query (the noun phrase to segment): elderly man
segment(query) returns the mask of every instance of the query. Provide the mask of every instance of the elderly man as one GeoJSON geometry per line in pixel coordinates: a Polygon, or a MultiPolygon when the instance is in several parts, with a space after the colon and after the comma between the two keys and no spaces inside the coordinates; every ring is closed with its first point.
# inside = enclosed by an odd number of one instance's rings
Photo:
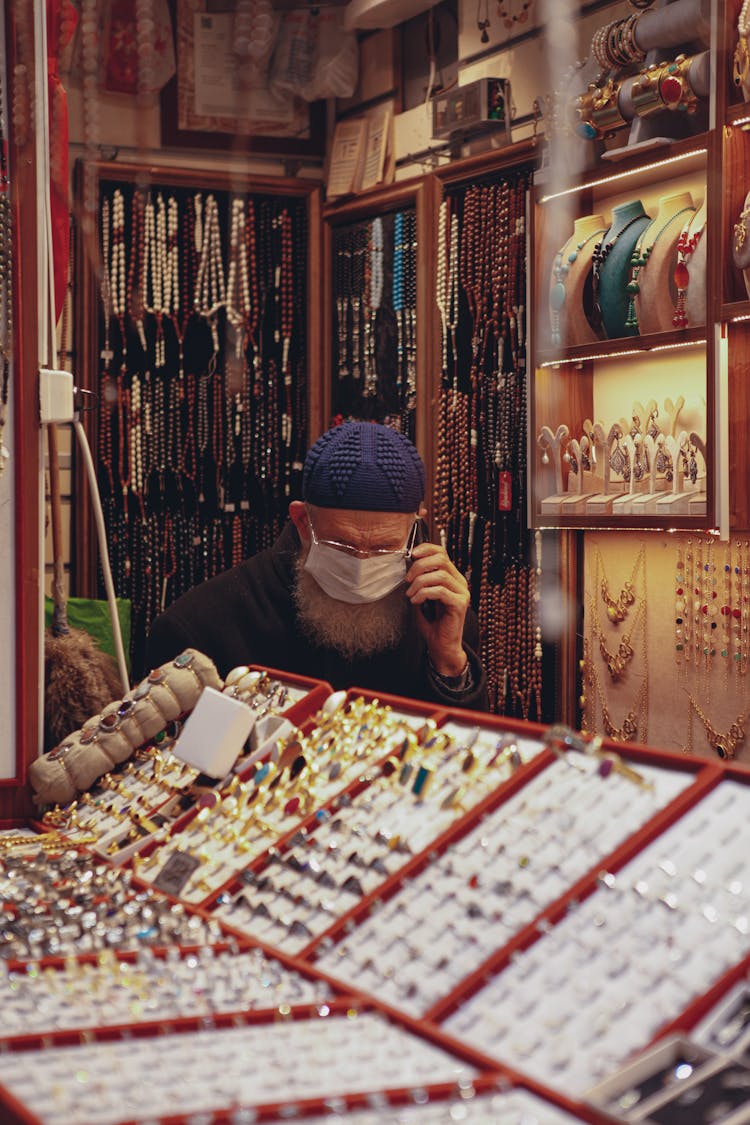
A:
{"type": "Polygon", "coordinates": [[[308,451],[303,471],[303,499],[289,503],[289,520],[273,546],[184,594],[154,622],[148,639],[147,660],[150,667],[163,663],[189,645],[212,657],[222,676],[239,664],[257,664],[325,680],[336,689],[354,687],[473,709],[487,708],[486,679],[478,656],[479,633],[466,581],[440,546],[422,540],[421,508],[425,489],[425,468],[413,443],[388,427],[366,422],[347,422],[326,432],[308,451]]]}

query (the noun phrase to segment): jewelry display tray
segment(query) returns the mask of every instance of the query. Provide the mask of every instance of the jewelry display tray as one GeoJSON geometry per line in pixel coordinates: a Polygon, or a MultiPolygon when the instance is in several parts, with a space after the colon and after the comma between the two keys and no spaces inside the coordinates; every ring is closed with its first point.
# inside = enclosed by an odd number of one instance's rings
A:
{"type": "MultiPolygon", "coordinates": [[[[268,1120],[382,1122],[521,1122],[534,1115],[539,1124],[652,1120],[613,1097],[621,1070],[676,1035],[716,1074],[739,1058],[736,1050],[722,1054],[701,1043],[701,1029],[737,1016],[729,999],[750,976],[750,879],[743,878],[743,835],[750,830],[750,770],[637,745],[583,740],[572,732],[352,689],[342,705],[386,711],[412,733],[400,747],[380,745],[322,806],[293,818],[272,843],[197,904],[149,888],[127,862],[110,869],[210,926],[207,946],[145,947],[0,961],[5,1026],[0,1034],[0,1119],[10,1125],[133,1122],[185,1125],[268,1120]],[[327,897],[325,926],[303,920],[316,917],[303,856],[305,848],[318,867],[315,885],[327,897]],[[244,915],[232,924],[232,902],[242,894],[244,915]],[[130,987],[123,1012],[108,998],[130,987]],[[84,1006],[67,1002],[85,988],[84,1006]],[[467,783],[455,791],[451,768],[467,783]]],[[[290,710],[300,735],[313,729],[330,686],[312,680],[290,710]]],[[[672,1077],[639,1108],[662,1107],[657,1119],[700,1125],[688,1108],[664,1116],[672,1077]]],[[[177,837],[196,815],[192,808],[175,819],[168,835],[177,837]]],[[[731,1116],[732,1123],[747,1119],[750,1096],[731,1116]]],[[[91,851],[92,865],[109,870],[111,862],[91,851]]]]}

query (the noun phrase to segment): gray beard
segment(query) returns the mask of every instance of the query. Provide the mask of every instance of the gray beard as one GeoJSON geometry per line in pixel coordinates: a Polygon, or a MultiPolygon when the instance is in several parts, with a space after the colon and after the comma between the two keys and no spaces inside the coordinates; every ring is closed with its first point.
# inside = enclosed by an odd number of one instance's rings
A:
{"type": "Polygon", "coordinates": [[[377,602],[352,604],[334,599],[324,592],[311,574],[304,570],[305,554],[297,559],[293,594],[303,631],[315,644],[333,649],[349,660],[369,656],[397,646],[404,636],[408,622],[409,604],[401,586],[377,602]]]}

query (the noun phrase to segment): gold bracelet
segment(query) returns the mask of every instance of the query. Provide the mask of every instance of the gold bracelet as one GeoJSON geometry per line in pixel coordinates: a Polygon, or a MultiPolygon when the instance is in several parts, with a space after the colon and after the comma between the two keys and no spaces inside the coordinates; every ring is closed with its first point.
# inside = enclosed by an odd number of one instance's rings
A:
{"type": "Polygon", "coordinates": [[[668,109],[692,113],[697,109],[698,99],[689,82],[688,75],[693,59],[682,54],[676,57],[674,62],[665,64],[659,80],[659,89],[662,100],[668,109]]]}
{"type": "Polygon", "coordinates": [[[689,83],[688,74],[694,56],[678,55],[674,61],[665,61],[651,64],[646,70],[641,72],[633,83],[630,96],[634,109],[638,117],[646,117],[667,110],[689,112],[695,112],[698,104],[698,98],[689,83]]]}
{"type": "Polygon", "coordinates": [[[576,132],[587,140],[600,139],[611,134],[628,123],[620,112],[618,103],[620,86],[611,79],[607,79],[601,87],[591,83],[585,93],[576,98],[576,109],[578,117],[576,132]]]}

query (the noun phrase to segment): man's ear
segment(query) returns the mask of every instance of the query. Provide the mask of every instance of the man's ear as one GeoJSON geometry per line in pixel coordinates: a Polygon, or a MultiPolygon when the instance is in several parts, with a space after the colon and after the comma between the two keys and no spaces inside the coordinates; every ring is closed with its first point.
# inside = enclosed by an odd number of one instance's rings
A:
{"type": "Polygon", "coordinates": [[[303,501],[294,500],[289,503],[289,516],[295,526],[304,545],[309,545],[310,539],[310,526],[308,514],[306,506],[303,501]]]}

